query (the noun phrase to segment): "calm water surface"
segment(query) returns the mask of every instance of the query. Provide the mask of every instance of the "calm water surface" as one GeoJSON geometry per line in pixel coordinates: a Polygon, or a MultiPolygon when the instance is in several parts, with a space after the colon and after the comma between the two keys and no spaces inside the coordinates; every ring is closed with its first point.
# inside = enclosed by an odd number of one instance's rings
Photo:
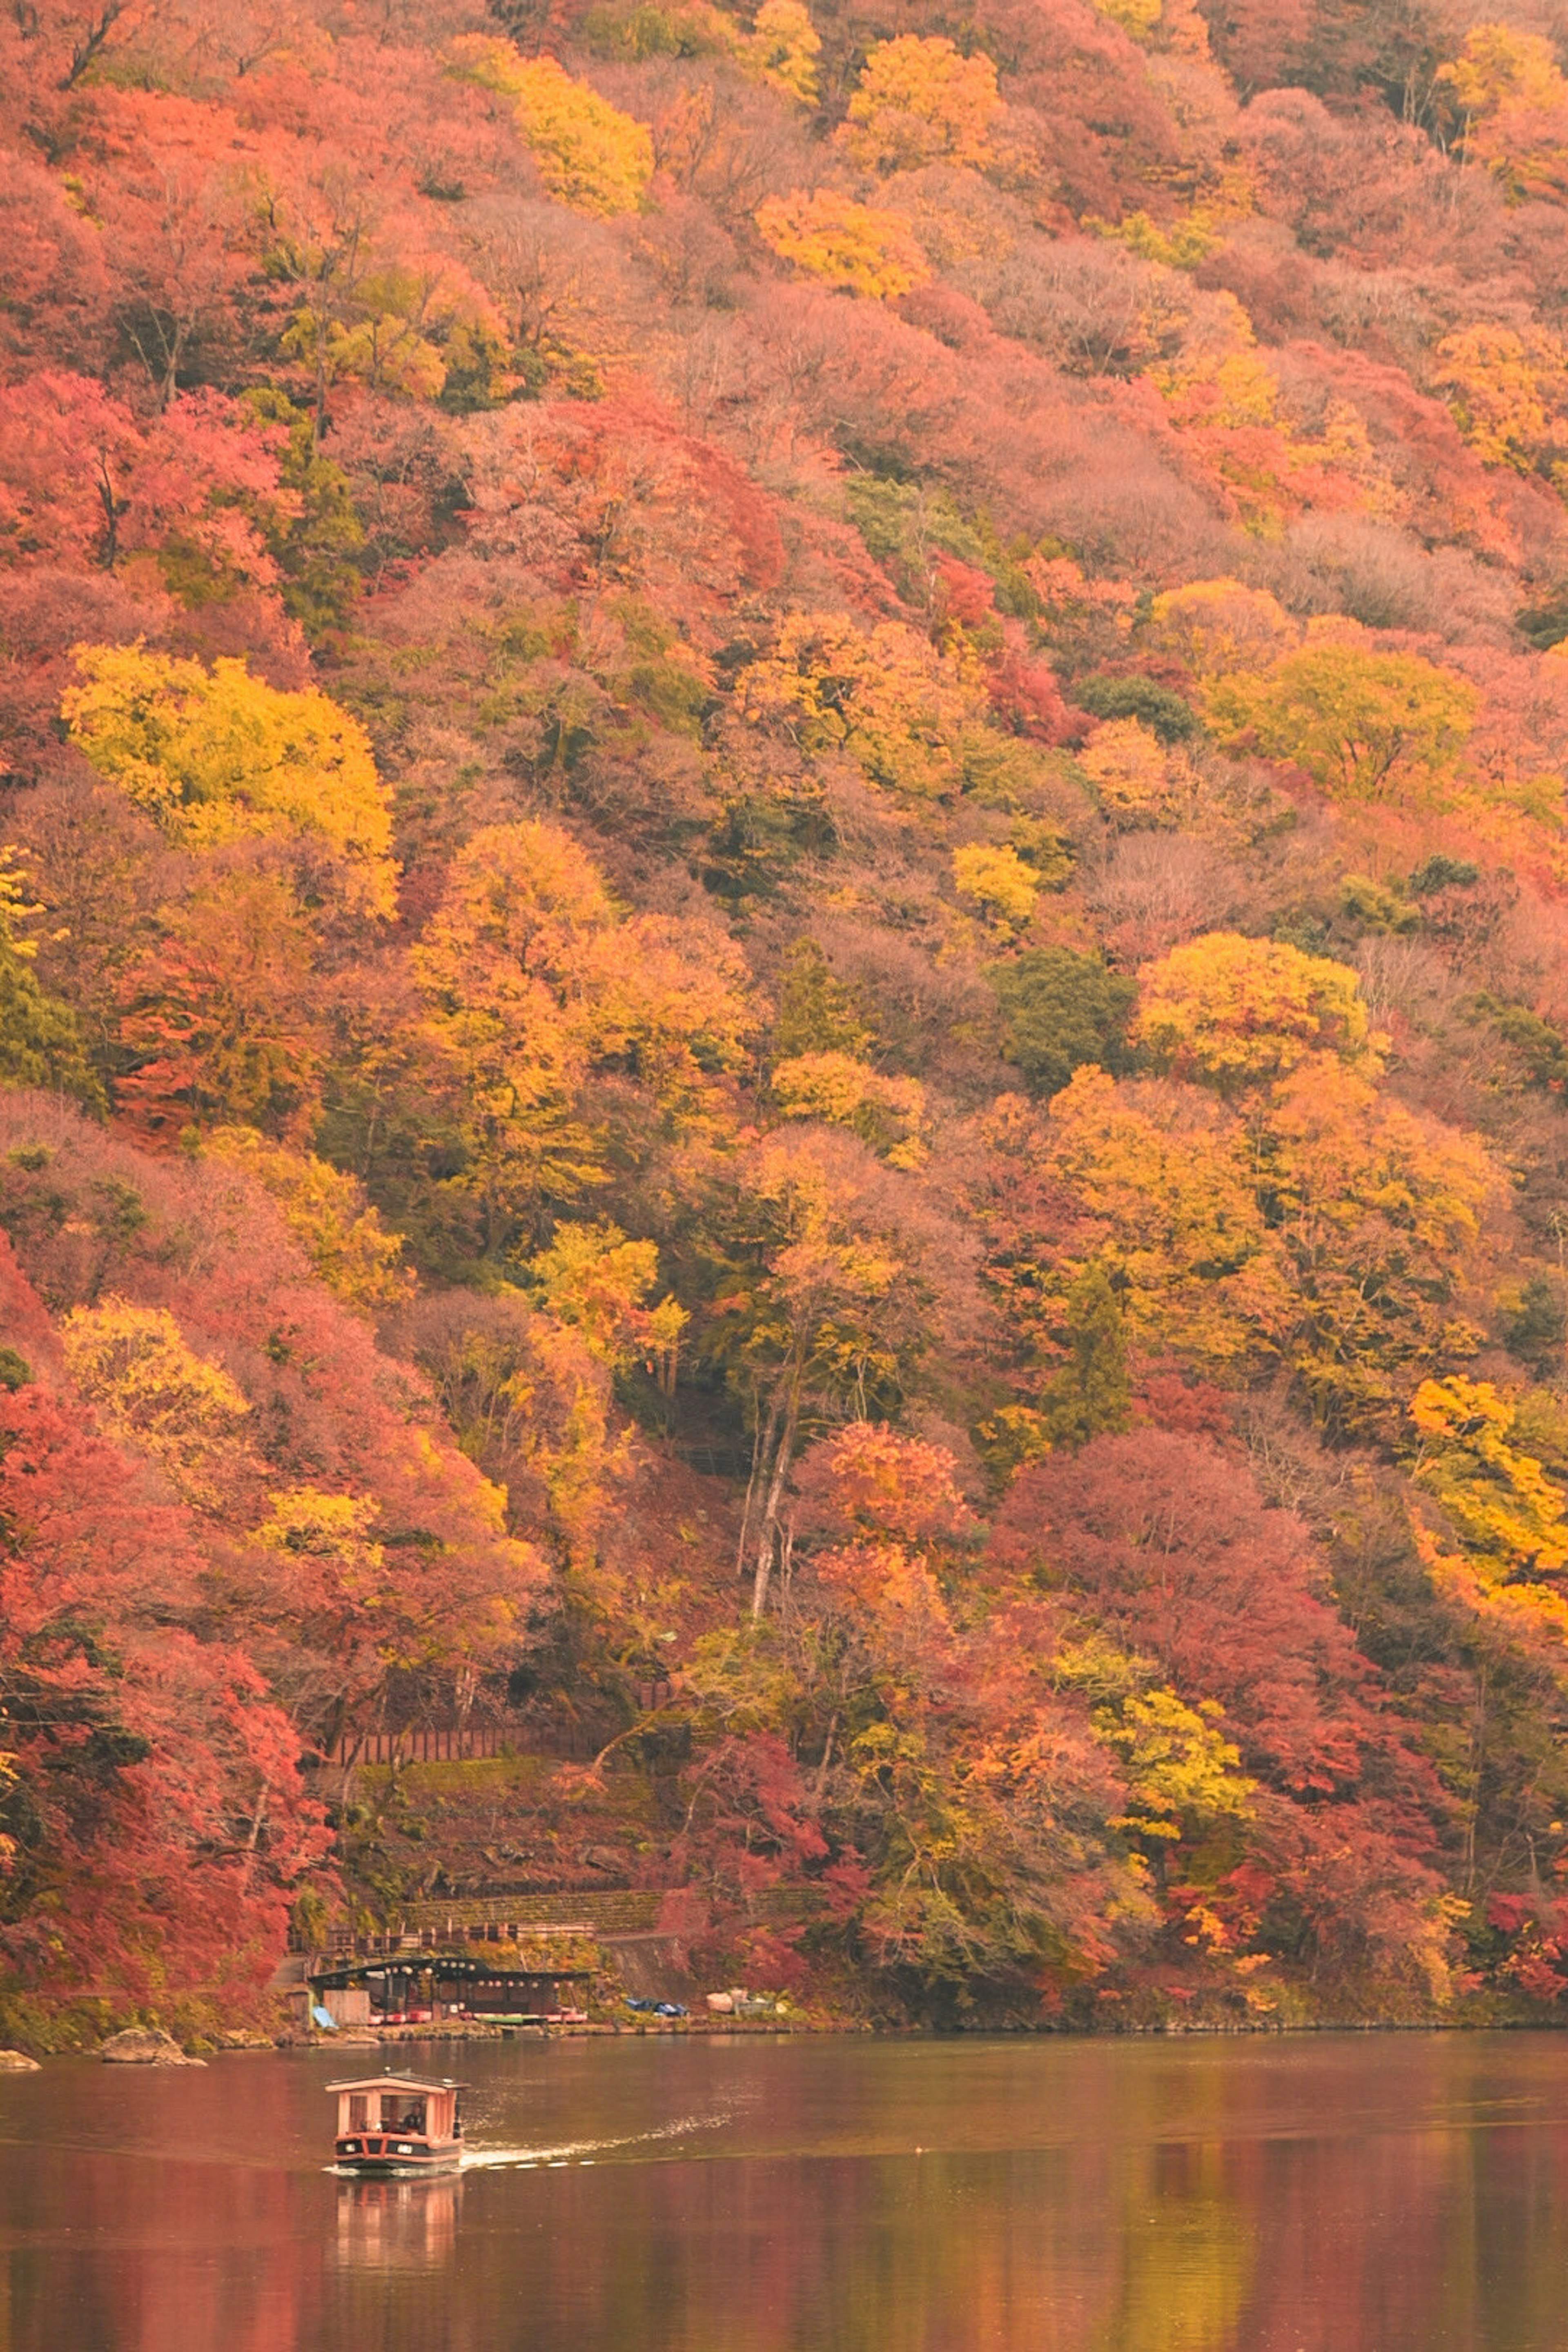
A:
{"type": "Polygon", "coordinates": [[[0,2352],[1568,2352],[1568,2035],[1420,2036],[1225,2042],[635,2040],[425,2046],[420,2066],[466,2074],[474,2161],[446,2183],[352,2183],[322,2168],[331,2115],[322,2086],[351,2053],[247,2053],[173,2074],[73,2063],[0,2082],[0,2352]]]}

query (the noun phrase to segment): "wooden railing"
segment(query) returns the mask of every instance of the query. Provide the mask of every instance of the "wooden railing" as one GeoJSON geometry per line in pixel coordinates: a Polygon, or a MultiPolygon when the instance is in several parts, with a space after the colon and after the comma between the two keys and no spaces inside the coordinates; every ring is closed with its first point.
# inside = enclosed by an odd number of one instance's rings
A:
{"type": "MultiPolygon", "coordinates": [[[[479,1720],[461,1726],[427,1725],[399,1729],[344,1733],[333,1744],[325,1760],[336,1768],[469,1761],[514,1753],[552,1756],[573,1760],[591,1759],[613,1735],[613,1728],[567,1719],[521,1716],[500,1721],[479,1720]]],[[[674,1687],[668,1678],[658,1678],[634,1685],[633,1696],[641,1713],[651,1713],[668,1703],[674,1687]]]]}
{"type": "Polygon", "coordinates": [[[500,1756],[516,1742],[507,1727],[487,1723],[458,1727],[418,1727],[402,1730],[344,1734],[331,1748],[327,1761],[336,1766],[464,1761],[500,1756]]]}

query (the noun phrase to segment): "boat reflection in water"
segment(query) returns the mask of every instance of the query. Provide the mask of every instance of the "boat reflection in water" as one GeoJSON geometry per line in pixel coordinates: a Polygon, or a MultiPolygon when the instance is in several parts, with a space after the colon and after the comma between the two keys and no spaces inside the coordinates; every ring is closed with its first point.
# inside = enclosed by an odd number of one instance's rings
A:
{"type": "Polygon", "coordinates": [[[338,2186],[333,2260],[339,2269],[418,2270],[437,2267],[450,2262],[455,2252],[463,2183],[460,2174],[430,2178],[395,2178],[341,2179],[338,2186]]]}

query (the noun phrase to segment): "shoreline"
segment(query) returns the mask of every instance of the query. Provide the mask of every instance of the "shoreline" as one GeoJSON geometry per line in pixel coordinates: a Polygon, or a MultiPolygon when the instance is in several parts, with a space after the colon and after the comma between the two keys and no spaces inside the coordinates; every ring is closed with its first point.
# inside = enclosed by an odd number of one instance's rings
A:
{"type": "MultiPolygon", "coordinates": [[[[699,2040],[850,2038],[917,2042],[1032,2039],[1079,2042],[1282,2040],[1313,2037],[1434,2034],[1559,2033],[1568,2031],[1568,2018],[1530,2017],[1297,2020],[1275,2024],[1265,2021],[1226,2022],[1176,2020],[1093,2025],[996,2021],[940,2025],[817,2018],[741,2019],[721,2017],[680,2020],[609,2020],[566,2025],[458,2023],[437,2029],[423,2026],[354,2030],[351,2035],[243,2032],[181,2043],[186,2060],[117,2061],[154,2071],[161,2065],[271,2053],[341,2052],[346,2063],[377,2051],[416,2050],[437,2044],[637,2039],[699,2040]]],[[[101,2044],[48,2051],[0,2050],[0,2076],[62,2062],[103,2061],[101,2044]],[[7,2067],[7,2057],[23,2062],[7,2067]]]]}
{"type": "Polygon", "coordinates": [[[1099,2026],[988,2022],[944,2026],[812,2020],[717,2020],[608,2021],[552,2027],[514,2025],[441,2032],[393,2028],[345,2044],[324,2033],[217,2046],[213,2055],[247,2049],[310,2049],[395,2047],[447,2042],[554,2041],[574,2039],[870,2038],[918,2042],[998,2039],[1053,2039],[1094,2042],[1136,2039],[1254,2040],[1331,2035],[1568,2032],[1568,2021],[1550,2018],[1293,2021],[1286,2023],[1152,2022],[1099,2026]]]}

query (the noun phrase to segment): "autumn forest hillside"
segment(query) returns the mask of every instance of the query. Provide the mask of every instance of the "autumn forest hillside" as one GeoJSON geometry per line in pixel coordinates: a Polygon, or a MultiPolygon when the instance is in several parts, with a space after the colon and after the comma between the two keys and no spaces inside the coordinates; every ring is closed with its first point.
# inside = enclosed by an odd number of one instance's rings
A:
{"type": "Polygon", "coordinates": [[[1568,1981],[1568,13],[1543,0],[1491,17],[1450,0],[15,0],[0,22],[0,2036],[47,2047],[133,2015],[195,2029],[261,2018],[286,1932],[375,1926],[444,1888],[644,1889],[697,1979],[783,1988],[836,2015],[1071,2024],[1555,2016],[1568,1981]],[[516,1768],[356,1769],[369,1734],[487,1727],[516,1768]]]}

